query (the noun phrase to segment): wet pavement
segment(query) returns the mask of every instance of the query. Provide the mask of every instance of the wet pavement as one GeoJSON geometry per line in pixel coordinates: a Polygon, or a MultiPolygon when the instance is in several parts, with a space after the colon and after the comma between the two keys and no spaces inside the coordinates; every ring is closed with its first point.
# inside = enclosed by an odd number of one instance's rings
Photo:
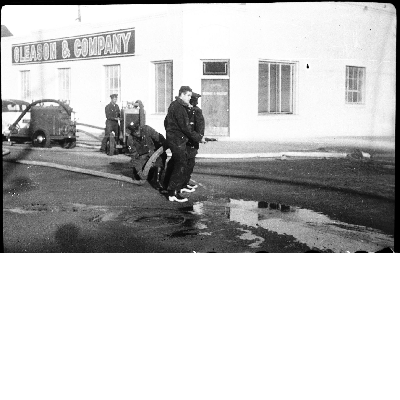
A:
{"type": "MultiPolygon", "coordinates": [[[[228,252],[245,251],[249,252],[260,251],[270,251],[270,237],[272,232],[286,238],[282,251],[298,249],[337,253],[346,252],[374,252],[394,247],[394,237],[374,229],[334,220],[321,213],[284,204],[219,198],[211,200],[194,202],[192,205],[184,206],[174,209],[159,209],[130,206],[120,207],[97,206],[77,203],[64,203],[56,206],[46,203],[33,203],[18,207],[5,206],[2,215],[37,216],[42,218],[43,214],[60,215],[74,214],[87,225],[105,229],[113,222],[115,227],[123,227],[134,230],[136,236],[150,236],[154,239],[187,239],[192,239],[187,251],[220,251],[220,245],[224,242],[228,252]],[[206,245],[197,243],[204,238],[208,239],[206,245]]],[[[76,225],[69,225],[67,234],[64,225],[63,232],[70,238],[77,237],[79,230],[76,225]]],[[[127,248],[123,251],[129,251],[133,249],[127,248]]]]}
{"type": "Polygon", "coordinates": [[[198,229],[203,234],[207,234],[208,223],[221,223],[236,222],[247,229],[242,229],[244,234],[238,237],[248,243],[248,247],[254,249],[263,248],[265,232],[274,232],[279,234],[292,236],[297,242],[305,244],[309,249],[330,252],[352,252],[361,251],[374,252],[386,247],[394,247],[394,238],[376,230],[333,220],[323,214],[314,211],[277,203],[270,203],[263,201],[258,202],[233,199],[221,199],[217,201],[200,202],[193,204],[193,214],[201,216],[201,225],[198,229]]]}
{"type": "MultiPolygon", "coordinates": [[[[235,171],[258,171],[258,175],[244,177],[195,175],[199,188],[190,198],[189,202],[184,204],[170,203],[148,184],[138,187],[122,181],[121,176],[130,181],[129,158],[123,155],[109,157],[92,152],[74,151],[31,150],[27,148],[19,151],[20,160],[28,164],[2,163],[7,171],[3,171],[3,232],[6,238],[4,244],[7,252],[230,252],[301,252],[311,251],[326,252],[374,252],[394,247],[394,237],[388,224],[384,223],[385,231],[351,221],[344,216],[317,211],[320,207],[303,207],[301,198],[314,199],[316,192],[305,187],[295,189],[283,184],[265,182],[261,185],[254,177],[265,176],[265,164],[236,164],[235,171]],[[37,159],[45,164],[52,161],[64,166],[77,165],[114,175],[112,180],[32,164],[37,159]],[[115,240],[122,235],[123,240],[115,240]]],[[[379,219],[382,207],[393,208],[390,197],[386,200],[369,199],[367,207],[362,197],[356,199],[350,194],[335,196],[319,188],[318,196],[323,202],[328,200],[342,208],[362,214],[362,209],[370,210],[371,218],[379,219]]],[[[303,165],[298,163],[286,168],[293,175],[292,167],[303,165]]],[[[215,165],[203,168],[211,168],[214,172],[219,168],[215,165]]],[[[356,180],[360,181],[361,174],[357,171],[356,180]]],[[[268,171],[275,164],[267,164],[268,171]]],[[[221,171],[227,168],[221,164],[221,171]]],[[[12,153],[18,149],[12,147],[12,153]]],[[[12,154],[5,157],[16,157],[12,154]]]]}

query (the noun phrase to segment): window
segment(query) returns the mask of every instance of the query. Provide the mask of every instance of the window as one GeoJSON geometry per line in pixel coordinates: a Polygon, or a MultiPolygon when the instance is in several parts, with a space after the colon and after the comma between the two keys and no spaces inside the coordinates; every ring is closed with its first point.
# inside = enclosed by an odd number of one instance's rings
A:
{"type": "Polygon", "coordinates": [[[365,74],[365,68],[363,67],[346,66],[346,103],[359,104],[364,104],[364,100],[365,74]]]}
{"type": "Polygon", "coordinates": [[[70,69],[68,68],[62,68],[58,69],[58,95],[60,100],[69,101],[70,99],[70,69]]]}
{"type": "Polygon", "coordinates": [[[160,62],[155,64],[155,113],[166,113],[170,104],[173,99],[173,79],[172,62],[160,62]]]}
{"type": "Polygon", "coordinates": [[[110,98],[110,94],[117,94],[119,99],[120,99],[121,78],[120,71],[120,65],[109,65],[105,66],[105,81],[106,85],[105,90],[105,95],[107,102],[110,98]]]}
{"type": "Polygon", "coordinates": [[[228,62],[224,61],[213,61],[215,62],[209,61],[211,62],[203,62],[203,74],[206,75],[228,75],[228,62]]]}
{"type": "Polygon", "coordinates": [[[291,63],[284,63],[264,62],[265,61],[259,63],[259,84],[258,107],[258,113],[271,113],[275,114],[282,113],[293,113],[293,101],[295,69],[295,64],[291,63]]]}
{"type": "Polygon", "coordinates": [[[21,99],[29,102],[33,99],[31,99],[30,79],[30,72],[31,71],[27,70],[25,71],[21,71],[21,99]]]}

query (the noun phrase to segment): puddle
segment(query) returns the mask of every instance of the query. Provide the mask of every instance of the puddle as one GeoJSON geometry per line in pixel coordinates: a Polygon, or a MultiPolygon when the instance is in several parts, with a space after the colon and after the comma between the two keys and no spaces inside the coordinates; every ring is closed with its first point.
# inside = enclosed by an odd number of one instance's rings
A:
{"type": "Polygon", "coordinates": [[[337,253],[362,251],[375,252],[384,248],[394,246],[394,238],[379,231],[363,226],[349,224],[333,220],[323,214],[310,210],[282,204],[275,203],[228,199],[193,203],[193,214],[203,217],[200,221],[205,226],[216,218],[241,224],[245,229],[241,229],[243,233],[237,238],[251,242],[247,245],[252,248],[259,248],[265,240],[260,234],[259,228],[282,235],[292,236],[297,241],[306,245],[311,249],[337,253]],[[257,233],[253,232],[247,228],[258,228],[257,233]]]}
{"type": "Polygon", "coordinates": [[[83,213],[83,218],[90,222],[114,222],[126,225],[139,230],[155,230],[160,231],[172,238],[185,238],[193,240],[197,237],[208,236],[210,240],[227,239],[231,243],[243,242],[246,247],[256,250],[266,250],[272,232],[282,236],[289,242],[286,249],[303,247],[324,252],[344,253],[348,252],[353,253],[357,251],[366,252],[376,252],[388,247],[394,248],[394,238],[379,231],[363,226],[349,224],[339,221],[333,220],[326,215],[310,210],[283,204],[260,201],[249,201],[233,199],[212,199],[202,202],[196,202],[191,205],[179,208],[179,213],[174,210],[132,208],[128,206],[121,206],[117,209],[104,206],[97,206],[74,203],[55,205],[40,203],[32,203],[23,206],[3,209],[3,211],[20,214],[59,212],[68,212],[83,213]]]}

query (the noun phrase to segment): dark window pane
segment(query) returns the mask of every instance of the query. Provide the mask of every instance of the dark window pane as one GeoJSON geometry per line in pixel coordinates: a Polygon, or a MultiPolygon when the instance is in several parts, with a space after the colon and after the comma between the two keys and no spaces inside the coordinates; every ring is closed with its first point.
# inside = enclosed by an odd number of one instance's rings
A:
{"type": "Polygon", "coordinates": [[[166,112],[168,107],[172,100],[172,62],[167,62],[165,63],[161,63],[155,64],[155,92],[156,99],[155,111],[158,113],[162,113],[166,112]]]}
{"type": "Polygon", "coordinates": [[[157,67],[158,71],[157,78],[157,89],[158,87],[157,94],[157,100],[158,108],[157,112],[163,112],[164,110],[165,104],[164,106],[165,98],[165,65],[163,64],[158,64],[157,67]]]}
{"type": "Polygon", "coordinates": [[[264,112],[268,112],[268,64],[266,63],[260,63],[259,66],[259,88],[258,107],[258,111],[259,113],[264,112]]]}
{"type": "Polygon", "coordinates": [[[270,81],[271,79],[270,86],[270,112],[277,112],[279,111],[278,106],[278,71],[279,65],[275,64],[271,64],[270,67],[270,81]]]}
{"type": "Polygon", "coordinates": [[[227,62],[204,62],[203,65],[203,73],[206,75],[227,75],[227,62]]]}
{"type": "Polygon", "coordinates": [[[282,65],[281,68],[281,75],[282,73],[281,82],[281,112],[291,112],[291,101],[290,103],[291,95],[291,76],[290,72],[291,70],[290,65],[282,65]]]}
{"type": "Polygon", "coordinates": [[[165,108],[164,112],[166,112],[169,106],[173,99],[172,96],[172,85],[173,87],[172,79],[173,75],[172,74],[172,63],[167,63],[166,65],[167,69],[166,76],[167,79],[166,84],[166,93],[165,104],[165,108]]]}

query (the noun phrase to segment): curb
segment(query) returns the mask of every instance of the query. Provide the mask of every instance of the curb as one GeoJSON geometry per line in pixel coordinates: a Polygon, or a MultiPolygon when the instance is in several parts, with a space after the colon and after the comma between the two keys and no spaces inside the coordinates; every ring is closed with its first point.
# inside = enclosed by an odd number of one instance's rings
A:
{"type": "Polygon", "coordinates": [[[231,158],[235,159],[256,158],[284,158],[288,157],[317,158],[346,158],[348,155],[348,153],[319,152],[279,152],[277,153],[254,153],[232,154],[197,154],[196,158],[231,158]]]}
{"type": "MultiPolygon", "coordinates": [[[[258,158],[283,158],[287,157],[310,158],[344,158],[348,157],[349,153],[339,152],[326,152],[316,151],[312,152],[306,151],[287,151],[283,152],[255,153],[230,153],[226,154],[222,153],[216,154],[202,154],[198,153],[195,158],[216,159],[235,159],[258,158]]],[[[77,147],[81,147],[91,149],[96,149],[100,147],[100,145],[91,145],[84,143],[77,143],[77,147]]],[[[171,152],[167,149],[167,156],[171,158],[171,152]]]]}

